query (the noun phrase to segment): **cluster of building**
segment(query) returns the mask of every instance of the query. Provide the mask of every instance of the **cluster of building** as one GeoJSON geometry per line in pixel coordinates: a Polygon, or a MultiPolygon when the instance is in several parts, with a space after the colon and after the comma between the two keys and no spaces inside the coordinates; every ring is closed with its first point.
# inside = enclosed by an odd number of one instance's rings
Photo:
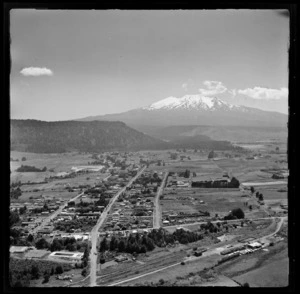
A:
{"type": "MultiPolygon", "coordinates": [[[[144,185],[138,183],[134,183],[131,187],[124,192],[114,204],[108,216],[104,225],[103,229],[109,231],[113,231],[130,230],[151,228],[153,225],[153,208],[154,206],[153,199],[156,193],[158,187],[158,183],[154,183],[148,182],[145,187],[144,185]]],[[[154,174],[149,172],[144,172],[144,176],[149,178],[154,174]]],[[[159,175],[162,176],[162,173],[159,175]]]]}
{"type": "Polygon", "coordinates": [[[267,247],[269,244],[256,241],[251,241],[253,242],[248,242],[247,244],[237,245],[238,246],[233,246],[224,250],[219,253],[224,256],[220,261],[219,259],[219,263],[221,263],[238,256],[247,254],[252,253],[263,248],[267,247]]]}
{"type": "Polygon", "coordinates": [[[183,212],[177,213],[172,210],[164,211],[163,210],[162,217],[162,223],[164,226],[173,225],[179,225],[189,223],[207,221],[207,215],[205,212],[191,213],[185,213],[183,212]]]}

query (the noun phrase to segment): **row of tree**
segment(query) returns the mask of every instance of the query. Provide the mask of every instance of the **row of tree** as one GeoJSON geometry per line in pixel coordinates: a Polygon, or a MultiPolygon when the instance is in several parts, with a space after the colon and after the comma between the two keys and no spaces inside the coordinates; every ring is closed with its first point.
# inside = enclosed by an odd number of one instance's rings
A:
{"type": "Polygon", "coordinates": [[[47,168],[45,167],[41,169],[37,168],[33,166],[24,165],[20,165],[22,166],[16,169],[17,172],[43,172],[47,171],[47,168]]]}
{"type": "Polygon", "coordinates": [[[202,234],[197,233],[184,230],[183,229],[177,230],[172,234],[161,228],[155,231],[155,229],[148,233],[138,234],[131,234],[127,237],[119,237],[113,236],[109,242],[105,236],[100,243],[100,253],[108,250],[113,251],[132,253],[145,253],[148,251],[152,251],[156,246],[160,247],[164,247],[168,244],[173,244],[177,241],[182,244],[194,242],[203,238],[202,234]]]}

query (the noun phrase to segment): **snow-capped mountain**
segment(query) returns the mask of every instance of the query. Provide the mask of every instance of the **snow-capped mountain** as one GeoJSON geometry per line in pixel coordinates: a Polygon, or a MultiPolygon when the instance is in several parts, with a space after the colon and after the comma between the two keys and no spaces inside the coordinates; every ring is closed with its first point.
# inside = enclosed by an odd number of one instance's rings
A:
{"type": "Polygon", "coordinates": [[[148,106],[117,114],[111,114],[99,116],[94,116],[81,119],[86,121],[97,120],[121,121],[139,130],[139,126],[160,126],[183,125],[200,125],[223,126],[276,126],[287,127],[288,116],[284,114],[275,112],[270,112],[244,106],[231,104],[215,97],[208,97],[200,95],[186,95],[180,98],[169,97],[156,102],[148,106]]]}
{"type": "Polygon", "coordinates": [[[230,104],[220,99],[213,97],[207,97],[199,95],[186,95],[181,98],[169,97],[154,103],[149,106],[141,108],[147,110],[157,110],[161,109],[168,110],[180,109],[195,110],[208,110],[212,111],[222,109],[225,111],[236,109],[242,109],[241,106],[230,104]]]}

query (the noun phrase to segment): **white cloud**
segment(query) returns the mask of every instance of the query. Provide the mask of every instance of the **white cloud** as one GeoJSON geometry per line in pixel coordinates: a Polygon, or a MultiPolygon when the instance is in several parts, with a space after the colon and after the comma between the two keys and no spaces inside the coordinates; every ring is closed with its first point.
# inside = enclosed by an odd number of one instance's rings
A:
{"type": "Polygon", "coordinates": [[[279,88],[281,89],[276,89],[257,87],[253,87],[255,88],[249,88],[242,90],[238,90],[238,93],[241,94],[248,96],[254,99],[263,100],[276,100],[283,99],[288,97],[288,89],[283,87],[279,88]]]}
{"type": "Polygon", "coordinates": [[[188,90],[188,84],[187,83],[183,83],[182,86],[183,90],[186,91],[188,90]]]}
{"type": "Polygon", "coordinates": [[[43,67],[44,68],[34,67],[29,67],[28,68],[24,68],[19,72],[23,75],[26,76],[36,76],[34,77],[41,76],[52,76],[53,74],[53,73],[50,69],[43,67]]]}
{"type": "Polygon", "coordinates": [[[204,81],[203,83],[206,87],[206,89],[202,88],[199,89],[199,91],[202,95],[207,96],[219,94],[223,93],[227,91],[227,89],[223,84],[222,82],[214,81],[204,81]]]}
{"type": "Polygon", "coordinates": [[[185,92],[191,91],[191,90],[195,85],[193,79],[190,78],[182,84],[181,87],[185,92]]]}
{"type": "Polygon", "coordinates": [[[232,89],[227,92],[232,95],[234,97],[235,97],[237,93],[236,89],[232,89]]]}

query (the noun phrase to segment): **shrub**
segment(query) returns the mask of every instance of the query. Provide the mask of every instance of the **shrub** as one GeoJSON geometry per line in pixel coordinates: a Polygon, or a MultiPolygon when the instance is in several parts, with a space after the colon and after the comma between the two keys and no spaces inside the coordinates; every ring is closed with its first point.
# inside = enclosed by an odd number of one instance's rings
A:
{"type": "Polygon", "coordinates": [[[48,273],[44,275],[44,279],[42,283],[45,284],[43,283],[48,283],[50,278],[50,277],[49,273],[48,273]]]}
{"type": "Polygon", "coordinates": [[[84,268],[81,273],[82,276],[86,277],[87,273],[87,272],[86,268],[84,268]]]}
{"type": "Polygon", "coordinates": [[[31,269],[31,273],[30,271],[32,278],[33,279],[38,279],[40,275],[39,273],[39,269],[36,265],[32,265],[31,269]]]}
{"type": "Polygon", "coordinates": [[[55,271],[57,275],[58,274],[62,274],[63,273],[63,269],[62,266],[58,265],[60,266],[57,266],[55,271]]]}

